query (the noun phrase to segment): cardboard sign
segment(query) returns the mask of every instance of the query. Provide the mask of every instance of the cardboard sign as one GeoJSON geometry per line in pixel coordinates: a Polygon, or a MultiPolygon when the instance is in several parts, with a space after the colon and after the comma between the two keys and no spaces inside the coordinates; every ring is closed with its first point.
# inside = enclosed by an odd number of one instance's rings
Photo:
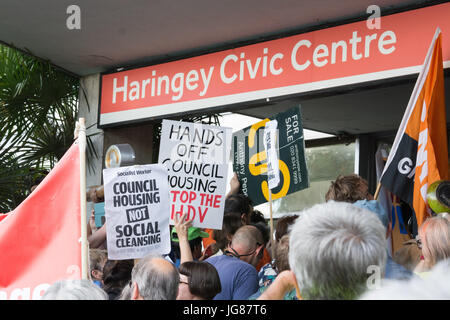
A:
{"type": "Polygon", "coordinates": [[[112,260],[138,259],[150,253],[166,254],[170,253],[169,206],[169,198],[166,167],[158,164],[148,165],[103,169],[105,197],[105,213],[107,224],[107,236],[108,258],[112,260]]]}
{"type": "Polygon", "coordinates": [[[277,187],[280,181],[279,172],[278,158],[276,144],[277,129],[278,123],[277,125],[277,120],[273,120],[266,123],[264,133],[264,146],[267,156],[267,166],[268,170],[267,175],[267,179],[269,187],[271,190],[277,187]]]}
{"type": "Polygon", "coordinates": [[[223,216],[227,182],[228,163],[231,147],[231,128],[227,128],[193,123],[188,123],[166,120],[162,121],[161,144],[159,155],[159,162],[167,167],[169,173],[170,203],[170,220],[172,225],[175,215],[181,216],[184,212],[188,214],[187,218],[193,221],[193,226],[202,228],[221,229],[223,216]]]}
{"type": "Polygon", "coordinates": [[[266,123],[273,119],[277,120],[278,126],[278,165],[280,176],[280,182],[278,186],[272,190],[272,200],[278,199],[292,193],[309,187],[309,182],[306,164],[303,130],[300,109],[300,107],[295,107],[285,112],[277,114],[272,119],[267,118],[233,134],[233,170],[237,173],[241,186],[241,191],[251,199],[254,206],[264,203],[269,201],[269,197],[267,177],[268,168],[267,161],[267,155],[264,146],[264,131],[266,123]]]}

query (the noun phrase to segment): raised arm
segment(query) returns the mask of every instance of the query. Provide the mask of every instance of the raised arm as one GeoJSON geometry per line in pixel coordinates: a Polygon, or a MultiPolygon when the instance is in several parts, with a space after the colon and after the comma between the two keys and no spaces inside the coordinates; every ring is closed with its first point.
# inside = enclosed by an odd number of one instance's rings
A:
{"type": "Polygon", "coordinates": [[[226,196],[226,198],[230,197],[231,195],[239,193],[240,183],[238,179],[237,173],[235,172],[231,180],[230,181],[230,190],[226,196]]]}
{"type": "Polygon", "coordinates": [[[296,279],[294,273],[290,270],[285,270],[279,274],[270,286],[265,290],[257,300],[283,300],[285,294],[293,290],[296,286],[296,279]]]}
{"type": "Polygon", "coordinates": [[[179,221],[176,214],[174,219],[175,223],[175,227],[178,237],[179,241],[180,253],[180,264],[181,264],[187,261],[193,261],[192,251],[191,250],[188,239],[188,230],[192,225],[192,220],[186,220],[186,212],[180,217],[179,221]]]}
{"type": "Polygon", "coordinates": [[[105,224],[99,229],[88,237],[89,246],[91,249],[98,248],[106,241],[106,221],[105,224]]]}

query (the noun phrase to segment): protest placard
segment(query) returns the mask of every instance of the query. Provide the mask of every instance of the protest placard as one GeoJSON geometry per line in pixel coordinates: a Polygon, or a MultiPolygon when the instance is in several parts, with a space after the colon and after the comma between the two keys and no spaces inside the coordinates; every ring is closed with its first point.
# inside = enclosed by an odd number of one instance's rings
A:
{"type": "Polygon", "coordinates": [[[187,219],[193,220],[193,226],[202,228],[221,229],[223,216],[227,182],[228,164],[231,148],[231,128],[167,120],[162,120],[161,145],[159,153],[159,162],[167,167],[169,174],[170,202],[170,216],[172,225],[176,214],[180,217],[182,213],[187,213],[187,219]]]}
{"type": "Polygon", "coordinates": [[[271,120],[265,124],[264,137],[264,145],[267,157],[267,179],[270,190],[275,188],[279,185],[280,179],[279,174],[279,170],[278,157],[276,145],[277,141],[277,127],[278,125],[277,120],[271,120]]]}
{"type": "Polygon", "coordinates": [[[277,120],[277,140],[278,168],[280,175],[280,182],[278,186],[272,190],[272,199],[275,200],[309,187],[309,182],[305,156],[305,152],[304,139],[300,107],[298,106],[256,123],[249,127],[233,133],[233,170],[237,173],[241,186],[241,191],[251,199],[254,206],[267,202],[269,199],[267,155],[264,146],[264,134],[265,125],[271,120],[277,120]]]}
{"type": "Polygon", "coordinates": [[[169,225],[169,202],[168,177],[167,169],[159,164],[145,165],[103,169],[105,197],[105,212],[107,228],[107,236],[108,258],[112,260],[138,259],[150,253],[167,254],[171,251],[169,225]]]}

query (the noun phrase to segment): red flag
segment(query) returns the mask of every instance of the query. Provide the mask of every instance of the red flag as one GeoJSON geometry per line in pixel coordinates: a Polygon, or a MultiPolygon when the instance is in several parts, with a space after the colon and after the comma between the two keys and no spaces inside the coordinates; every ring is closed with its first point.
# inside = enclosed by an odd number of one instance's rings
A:
{"type": "Polygon", "coordinates": [[[397,134],[380,182],[400,198],[409,204],[414,210],[419,227],[431,213],[427,204],[426,193],[429,185],[438,180],[446,180],[448,175],[446,112],[445,106],[441,32],[438,27],[415,86],[399,129],[397,134]]]}
{"type": "Polygon", "coordinates": [[[78,146],[75,142],[53,169],[32,193],[13,211],[8,214],[0,223],[0,299],[38,299],[53,282],[66,278],[77,279],[81,278],[81,245],[79,241],[81,236],[80,215],[80,152],[78,146]]]}

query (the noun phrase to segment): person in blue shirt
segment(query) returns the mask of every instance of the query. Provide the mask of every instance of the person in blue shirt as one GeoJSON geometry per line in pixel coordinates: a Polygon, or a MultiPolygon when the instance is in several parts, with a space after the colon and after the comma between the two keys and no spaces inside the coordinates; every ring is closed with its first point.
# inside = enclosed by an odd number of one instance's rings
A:
{"type": "MultiPolygon", "coordinates": [[[[353,204],[361,208],[366,209],[376,214],[386,229],[386,237],[387,239],[391,232],[391,223],[388,216],[386,212],[379,202],[375,200],[358,200],[353,204]]],[[[407,269],[394,261],[388,252],[387,256],[385,274],[385,278],[388,279],[407,280],[414,276],[413,272],[407,269]]]]}
{"type": "Polygon", "coordinates": [[[107,252],[106,250],[96,249],[90,249],[89,255],[90,261],[90,277],[94,284],[95,284],[99,287],[102,288],[103,284],[102,280],[103,274],[103,269],[105,264],[107,260],[107,252]]]}
{"type": "Polygon", "coordinates": [[[214,300],[246,300],[259,289],[258,280],[258,274],[255,267],[262,257],[264,248],[262,233],[254,226],[247,225],[238,229],[234,235],[231,242],[223,255],[211,257],[204,261],[213,265],[218,272],[222,287],[222,291],[215,296],[214,300]]]}

